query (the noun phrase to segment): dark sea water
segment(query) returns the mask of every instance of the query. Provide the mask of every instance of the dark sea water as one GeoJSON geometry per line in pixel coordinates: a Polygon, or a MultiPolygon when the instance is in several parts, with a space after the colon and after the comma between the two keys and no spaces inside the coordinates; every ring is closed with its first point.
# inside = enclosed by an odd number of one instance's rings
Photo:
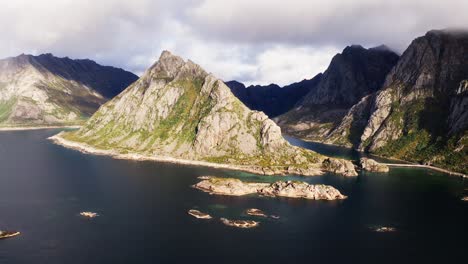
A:
{"type": "MultiPolygon", "coordinates": [[[[0,240],[0,263],[68,264],[81,263],[290,263],[466,263],[468,244],[468,203],[460,201],[468,185],[466,180],[423,169],[394,168],[387,174],[361,173],[358,177],[348,178],[331,174],[315,177],[273,177],[199,167],[150,162],[138,162],[112,159],[107,157],[87,155],[52,144],[46,138],[59,130],[0,132],[0,229],[19,230],[22,236],[0,240]],[[332,185],[350,197],[343,201],[316,201],[259,197],[227,197],[213,196],[191,188],[201,174],[225,177],[236,177],[251,181],[269,181],[292,179],[332,185]],[[266,219],[255,229],[244,230],[226,226],[219,221],[219,217],[254,219],[243,214],[244,210],[252,206],[282,217],[278,220],[266,219]],[[211,213],[216,218],[208,221],[196,219],[188,215],[186,211],[193,208],[211,213]],[[376,233],[370,228],[381,225],[397,227],[397,233],[376,233]],[[101,216],[91,220],[80,217],[79,211],[97,211],[101,216]]],[[[348,150],[290,139],[295,144],[300,144],[323,153],[344,157],[356,158],[358,154],[348,150]]]]}

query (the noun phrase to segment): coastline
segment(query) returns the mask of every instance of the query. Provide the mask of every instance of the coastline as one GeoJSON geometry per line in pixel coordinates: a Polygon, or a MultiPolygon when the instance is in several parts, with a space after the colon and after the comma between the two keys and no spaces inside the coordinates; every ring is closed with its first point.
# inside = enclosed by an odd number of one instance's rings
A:
{"type": "MultiPolygon", "coordinates": [[[[260,167],[224,164],[201,161],[182,159],[164,156],[148,156],[134,153],[124,154],[118,152],[114,150],[105,150],[96,148],[89,145],[68,140],[61,137],[61,133],[47,138],[58,145],[78,151],[83,153],[104,156],[109,156],[113,158],[118,159],[141,161],[152,161],[179,164],[199,166],[240,171],[261,175],[279,175],[277,174],[268,174],[260,167]]],[[[322,175],[324,171],[317,169],[316,174],[305,175],[301,174],[303,176],[317,176],[322,175]]]]}
{"type": "Polygon", "coordinates": [[[427,165],[417,164],[402,164],[384,163],[380,163],[380,164],[389,166],[390,167],[405,167],[420,168],[424,168],[433,170],[445,173],[451,175],[458,176],[464,178],[468,178],[468,175],[462,173],[456,172],[455,172],[441,168],[427,165]]]}
{"type": "MultiPolygon", "coordinates": [[[[373,154],[364,152],[356,149],[353,149],[360,153],[364,153],[371,157],[376,157],[386,159],[390,161],[400,162],[402,163],[384,163],[378,162],[381,164],[386,165],[392,167],[405,167],[422,168],[429,169],[444,173],[455,176],[458,176],[464,178],[468,178],[468,175],[458,172],[448,170],[443,168],[432,166],[419,164],[412,162],[400,159],[389,157],[385,157],[378,155],[373,154]]],[[[354,148],[341,145],[326,143],[321,142],[308,139],[304,139],[288,134],[283,135],[301,140],[307,142],[322,144],[330,146],[339,147],[351,150],[354,148]]]]}
{"type": "Polygon", "coordinates": [[[0,127],[0,132],[3,131],[17,131],[36,130],[48,129],[65,128],[77,129],[81,128],[81,125],[65,125],[63,126],[34,126],[16,127],[0,127]]]}

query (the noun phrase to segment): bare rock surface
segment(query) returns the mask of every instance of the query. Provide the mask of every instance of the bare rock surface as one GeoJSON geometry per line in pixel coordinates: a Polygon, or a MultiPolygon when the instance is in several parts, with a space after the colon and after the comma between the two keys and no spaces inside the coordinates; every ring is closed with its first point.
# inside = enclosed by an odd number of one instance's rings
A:
{"type": "Polygon", "coordinates": [[[192,209],[188,211],[188,214],[196,218],[201,219],[212,219],[212,216],[208,214],[204,213],[198,210],[192,209]]]}
{"type": "Polygon", "coordinates": [[[251,208],[246,210],[246,214],[253,216],[264,217],[268,217],[268,215],[266,213],[259,209],[255,208],[251,208]]]}
{"type": "Polygon", "coordinates": [[[225,218],[220,218],[221,222],[226,225],[229,226],[240,228],[249,229],[247,228],[252,228],[256,227],[260,225],[260,222],[255,221],[251,220],[232,220],[225,218]]]}
{"type": "Polygon", "coordinates": [[[363,170],[369,171],[372,172],[387,172],[389,171],[389,167],[387,165],[381,164],[376,161],[372,159],[366,158],[361,158],[360,160],[360,164],[363,170]]]}
{"type": "Polygon", "coordinates": [[[351,161],[333,158],[328,158],[324,160],[323,165],[327,170],[332,172],[334,173],[341,174],[345,176],[357,176],[358,174],[355,169],[354,165],[351,161]]]}
{"type": "Polygon", "coordinates": [[[291,181],[278,181],[274,183],[256,183],[244,182],[238,179],[228,178],[222,178],[210,177],[194,185],[193,187],[211,194],[222,195],[241,196],[251,194],[257,194],[266,196],[277,197],[302,198],[316,200],[336,200],[345,199],[347,196],[342,195],[339,191],[331,186],[325,185],[311,185],[305,182],[291,181]]]}

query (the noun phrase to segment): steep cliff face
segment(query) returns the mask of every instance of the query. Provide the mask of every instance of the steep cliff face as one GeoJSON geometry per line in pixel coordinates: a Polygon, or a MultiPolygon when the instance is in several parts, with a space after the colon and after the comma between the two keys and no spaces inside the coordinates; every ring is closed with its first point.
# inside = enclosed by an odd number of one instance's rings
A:
{"type": "Polygon", "coordinates": [[[96,111],[98,107],[112,97],[116,95],[137,78],[134,74],[115,68],[101,66],[89,60],[73,60],[66,58],[58,58],[48,54],[38,56],[26,55],[0,60],[0,126],[25,126],[75,124],[79,123],[96,111]]]}
{"type": "Polygon", "coordinates": [[[121,153],[136,153],[148,156],[163,156],[183,159],[257,167],[266,174],[285,173],[313,174],[323,167],[324,157],[314,152],[292,146],[283,139],[280,128],[262,112],[252,111],[239,101],[222,81],[204,71],[201,67],[190,61],[186,61],[165,51],[157,62],[136,82],[130,86],[122,93],[101,107],[86,124],[83,128],[75,132],[71,132],[60,135],[65,139],[86,144],[101,149],[111,149],[121,153]]]}
{"type": "Polygon", "coordinates": [[[241,100],[246,106],[253,110],[263,111],[266,114],[271,118],[285,113],[289,110],[308,93],[317,86],[321,79],[322,74],[318,74],[313,78],[309,80],[305,80],[282,87],[275,84],[271,84],[266,86],[262,86],[258,85],[246,87],[242,83],[235,81],[226,82],[226,84],[237,98],[241,100]]]}
{"type": "Polygon", "coordinates": [[[468,163],[467,106],[468,52],[468,32],[438,31],[430,31],[425,36],[415,39],[401,57],[397,65],[387,77],[382,89],[375,96],[372,102],[370,117],[361,137],[360,149],[386,156],[394,157],[436,165],[466,172],[468,163]]]}
{"type": "MultiPolygon", "coordinates": [[[[277,118],[278,123],[286,133],[291,134],[306,139],[318,141],[322,141],[326,138],[330,138],[330,133],[338,128],[340,121],[347,113],[352,106],[357,103],[364,97],[378,90],[384,82],[385,77],[396,63],[398,59],[398,55],[383,46],[367,49],[360,46],[351,46],[345,48],[341,54],[337,54],[332,60],[316,88],[312,89],[292,110],[277,118]]],[[[351,141],[346,139],[343,145],[351,144],[351,141]]]]}

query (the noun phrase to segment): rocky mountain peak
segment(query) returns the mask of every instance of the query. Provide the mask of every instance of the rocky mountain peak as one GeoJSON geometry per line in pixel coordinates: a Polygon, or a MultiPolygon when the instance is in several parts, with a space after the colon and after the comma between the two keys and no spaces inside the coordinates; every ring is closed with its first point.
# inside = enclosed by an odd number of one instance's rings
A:
{"type": "Polygon", "coordinates": [[[311,91],[309,93],[300,104],[304,106],[322,105],[331,103],[340,106],[350,107],[359,101],[362,97],[371,93],[380,88],[386,75],[397,62],[399,56],[394,53],[377,49],[366,49],[359,45],[353,45],[345,48],[342,53],[335,55],[317,87],[311,91]]]}
{"type": "Polygon", "coordinates": [[[159,60],[150,68],[149,73],[152,78],[159,79],[165,79],[170,80],[188,78],[205,77],[207,74],[200,66],[189,60],[187,62],[179,56],[173,55],[170,51],[164,50],[161,54],[159,60]]]}
{"type": "Polygon", "coordinates": [[[389,75],[388,75],[383,87],[397,86],[401,86],[399,96],[405,96],[410,94],[413,99],[419,98],[437,96],[446,97],[455,94],[461,80],[466,79],[466,74],[468,71],[468,31],[450,30],[433,30],[428,32],[423,36],[416,38],[404,52],[401,57],[398,63],[389,75]]]}
{"type": "Polygon", "coordinates": [[[252,111],[239,101],[224,83],[211,74],[207,74],[200,66],[191,61],[187,61],[164,51],[158,62],[142,77],[118,96],[103,106],[79,131],[68,134],[70,139],[106,149],[112,148],[117,152],[135,153],[147,156],[161,156],[181,159],[230,164],[252,168],[257,172],[266,173],[287,173],[314,174],[322,165],[323,157],[313,152],[292,146],[282,137],[280,128],[262,112],[252,111]]]}

